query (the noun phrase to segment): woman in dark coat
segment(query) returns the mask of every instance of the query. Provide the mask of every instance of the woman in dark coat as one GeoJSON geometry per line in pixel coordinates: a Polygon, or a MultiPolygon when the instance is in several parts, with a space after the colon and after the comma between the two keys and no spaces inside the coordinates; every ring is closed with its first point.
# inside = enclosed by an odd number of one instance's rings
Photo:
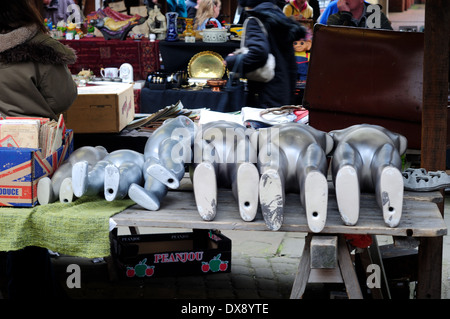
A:
{"type": "MultiPolygon", "coordinates": [[[[58,115],[70,107],[77,96],[77,87],[67,66],[76,61],[76,56],[73,50],[52,38],[48,34],[41,15],[34,0],[0,1],[0,115],[11,116],[46,117],[57,120],[58,115]]],[[[47,249],[36,246],[29,246],[19,250],[6,252],[6,277],[8,281],[8,299],[27,299],[31,300],[60,297],[63,290],[57,284],[52,268],[52,263],[47,249]]]]}
{"type": "Polygon", "coordinates": [[[16,0],[0,2],[0,113],[6,116],[46,117],[52,119],[58,120],[58,116],[72,105],[77,96],[77,87],[67,66],[76,61],[76,54],[71,48],[50,37],[39,12],[35,5],[33,0],[16,0]]]}
{"type": "MultiPolygon", "coordinates": [[[[252,71],[264,65],[270,52],[276,59],[275,77],[270,81],[266,83],[253,81],[248,80],[248,93],[246,106],[265,108],[270,107],[278,107],[293,103],[296,80],[296,66],[293,43],[297,39],[302,38],[305,34],[305,29],[298,23],[286,17],[278,6],[270,0],[239,0],[239,4],[246,9],[246,13],[250,16],[254,16],[261,20],[267,30],[268,36],[266,37],[256,20],[252,19],[248,22],[245,34],[245,45],[250,50],[244,56],[242,60],[244,73],[252,71]]],[[[236,60],[236,55],[230,54],[226,59],[227,67],[231,70],[236,60]]]]}

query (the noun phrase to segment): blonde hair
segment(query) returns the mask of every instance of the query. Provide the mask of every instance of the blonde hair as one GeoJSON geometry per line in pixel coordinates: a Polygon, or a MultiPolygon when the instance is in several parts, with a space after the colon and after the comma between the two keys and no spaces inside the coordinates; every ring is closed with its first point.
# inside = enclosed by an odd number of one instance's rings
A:
{"type": "Polygon", "coordinates": [[[194,28],[195,30],[206,20],[210,18],[214,17],[214,7],[217,6],[221,6],[221,1],[219,0],[201,0],[195,17],[194,28]]]}

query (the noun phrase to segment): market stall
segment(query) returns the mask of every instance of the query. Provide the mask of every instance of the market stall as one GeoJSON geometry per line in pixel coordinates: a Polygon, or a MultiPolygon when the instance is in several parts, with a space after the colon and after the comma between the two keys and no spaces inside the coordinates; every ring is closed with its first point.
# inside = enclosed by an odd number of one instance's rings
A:
{"type": "MultiPolygon", "coordinates": [[[[418,196],[405,191],[403,216],[397,227],[387,227],[378,212],[373,210],[377,205],[374,196],[363,196],[361,203],[361,218],[359,224],[353,227],[344,226],[339,218],[339,210],[336,206],[336,199],[331,193],[328,197],[327,220],[321,232],[325,234],[365,234],[407,237],[416,237],[420,240],[419,253],[419,281],[418,298],[440,298],[442,256],[442,238],[447,232],[442,213],[443,201],[440,193],[434,192],[418,196]]],[[[230,191],[220,192],[219,202],[216,219],[208,221],[199,219],[198,210],[192,192],[179,192],[169,191],[160,209],[155,213],[150,214],[145,210],[129,201],[123,202],[99,217],[104,238],[109,235],[110,228],[104,225],[132,227],[161,227],[234,229],[243,231],[260,230],[268,230],[259,214],[252,222],[245,222],[235,216],[238,209],[230,191]]],[[[447,112],[441,92],[446,90],[443,86],[442,67],[448,67],[448,55],[438,54],[439,59],[425,59],[424,68],[431,72],[424,72],[424,87],[422,121],[422,166],[426,168],[441,168],[445,166],[442,150],[446,132],[446,116],[437,116],[447,112]],[[436,63],[440,67],[433,67],[436,63]]],[[[303,210],[298,204],[298,195],[289,194],[284,207],[286,220],[281,227],[281,231],[311,232],[303,210]]],[[[430,48],[437,49],[444,42],[445,31],[432,36],[425,32],[425,57],[429,52],[430,48]]],[[[64,222],[67,228],[60,230],[58,236],[70,236],[79,229],[73,225],[87,222],[78,220],[74,217],[71,222],[66,220],[64,222]]],[[[52,249],[64,251],[67,247],[59,246],[60,242],[66,244],[71,240],[51,237],[51,230],[41,236],[50,236],[46,240],[52,249]]],[[[294,285],[292,297],[300,297],[306,276],[300,270],[294,285]]],[[[431,12],[440,12],[440,5],[445,6],[444,1],[430,1],[427,5],[431,12]]],[[[30,236],[24,231],[19,235],[36,241],[26,242],[25,246],[35,244],[43,239],[30,236]]],[[[66,250],[70,253],[92,256],[92,252],[83,251],[85,247],[77,247],[78,250],[66,250]]],[[[41,223],[32,226],[30,231],[34,231],[37,225],[53,225],[54,221],[33,219],[41,223]]],[[[20,249],[20,246],[8,246],[15,240],[10,238],[1,250],[20,249]]],[[[142,63],[138,61],[135,70],[140,70],[136,77],[149,74],[140,68],[142,63]]],[[[5,215],[14,213],[15,208],[1,209],[5,215]]],[[[168,63],[173,72],[180,71],[180,65],[172,66],[168,63]]],[[[103,252],[107,252],[109,241],[103,241],[103,252]]],[[[217,98],[224,92],[207,92],[217,98]]],[[[17,219],[10,217],[10,223],[14,224],[17,219]]],[[[63,204],[55,210],[63,212],[63,204]]],[[[427,14],[427,21],[431,21],[431,13],[427,14]]],[[[301,259],[299,271],[303,265],[305,259],[301,259]]],[[[202,105],[207,97],[201,97],[202,105]]],[[[142,41],[134,41],[133,45],[137,43],[142,44],[142,41]]],[[[81,42],[70,40],[72,44],[81,42]]],[[[184,48],[187,44],[178,43],[184,48]]],[[[176,47],[174,43],[167,47],[176,47]]],[[[157,94],[154,89],[150,94],[157,94]]],[[[168,97],[160,97],[166,101],[168,97]]],[[[150,96],[148,100],[155,99],[150,96]]],[[[156,111],[149,108],[150,112],[156,111]]],[[[101,202],[96,207],[102,206],[101,202]]],[[[201,45],[195,48],[201,49],[201,45]]],[[[193,105],[200,103],[195,101],[193,105]]]]}
{"type": "Polygon", "coordinates": [[[206,108],[216,111],[222,111],[226,109],[228,101],[227,92],[221,91],[217,92],[213,91],[209,88],[205,88],[197,90],[187,89],[165,89],[161,90],[145,87],[141,90],[140,103],[140,113],[153,113],[163,108],[168,105],[177,103],[179,101],[183,102],[184,107],[189,109],[206,108]]]}
{"type": "Polygon", "coordinates": [[[229,106],[229,93],[225,87],[229,77],[229,71],[224,62],[225,57],[239,46],[239,42],[229,40],[224,42],[213,43],[200,41],[193,43],[187,43],[183,41],[160,41],[160,48],[164,68],[159,72],[149,73],[144,87],[141,92],[140,109],[142,113],[153,113],[169,105],[181,101],[186,109],[209,108],[215,111],[225,112],[230,111],[229,106]]]}
{"type": "Polygon", "coordinates": [[[172,42],[166,41],[161,41],[159,44],[159,48],[164,66],[164,70],[171,73],[187,69],[187,66],[192,57],[198,53],[204,51],[211,51],[216,52],[224,58],[230,53],[231,53],[241,46],[239,41],[230,40],[225,42],[219,42],[215,43],[209,42],[204,42],[200,39],[194,43],[187,43],[183,41],[176,41],[172,42]]]}
{"type": "Polygon", "coordinates": [[[132,65],[133,69],[134,80],[145,80],[148,74],[160,69],[159,48],[159,41],[152,42],[148,39],[135,40],[131,39],[123,40],[107,40],[98,37],[92,38],[85,37],[79,40],[59,40],[63,43],[73,48],[77,53],[77,63],[68,66],[74,75],[83,70],[91,70],[95,75],[100,76],[100,68],[114,67],[119,68],[122,64],[126,62],[132,65]]]}

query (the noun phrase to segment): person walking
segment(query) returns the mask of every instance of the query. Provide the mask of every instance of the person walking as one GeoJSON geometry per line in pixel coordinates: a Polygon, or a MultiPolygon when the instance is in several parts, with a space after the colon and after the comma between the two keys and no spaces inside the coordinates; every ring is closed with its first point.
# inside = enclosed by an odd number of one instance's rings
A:
{"type": "MultiPolygon", "coordinates": [[[[275,77],[267,83],[248,80],[248,85],[247,106],[264,108],[273,107],[278,107],[294,103],[294,96],[297,73],[297,68],[293,45],[294,41],[305,36],[305,28],[295,21],[287,17],[279,7],[275,4],[275,0],[239,0],[239,4],[246,9],[246,13],[251,17],[256,17],[262,22],[268,34],[266,37],[258,22],[254,19],[249,19],[245,33],[245,45],[248,49],[248,51],[241,60],[244,75],[263,66],[266,62],[270,52],[275,58],[275,77]]],[[[225,59],[228,69],[231,70],[236,62],[237,54],[230,54],[225,59]]]]}

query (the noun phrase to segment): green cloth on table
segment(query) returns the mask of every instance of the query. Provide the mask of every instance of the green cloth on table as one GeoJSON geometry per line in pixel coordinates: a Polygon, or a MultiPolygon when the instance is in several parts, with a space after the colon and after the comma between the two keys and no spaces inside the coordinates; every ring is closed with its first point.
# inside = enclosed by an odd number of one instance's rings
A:
{"type": "Polygon", "coordinates": [[[32,208],[0,208],[0,251],[18,250],[28,246],[37,246],[46,248],[59,253],[86,258],[104,257],[110,255],[110,217],[135,204],[131,199],[108,201],[98,196],[86,196],[69,203],[58,202],[46,205],[39,205],[32,208]]]}

